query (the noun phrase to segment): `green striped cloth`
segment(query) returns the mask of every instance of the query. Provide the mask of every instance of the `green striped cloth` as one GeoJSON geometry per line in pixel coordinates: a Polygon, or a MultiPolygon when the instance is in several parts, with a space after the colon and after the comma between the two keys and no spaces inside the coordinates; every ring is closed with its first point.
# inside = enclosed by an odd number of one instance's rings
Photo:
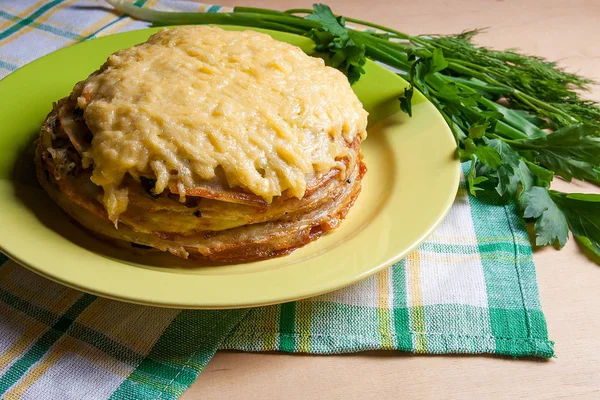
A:
{"type": "MultiPolygon", "coordinates": [[[[553,343],[547,339],[546,325],[540,306],[530,243],[524,226],[513,206],[495,203],[493,199],[476,199],[468,196],[463,185],[446,220],[420,248],[398,264],[349,288],[303,301],[246,310],[202,311],[163,309],[122,303],[85,294],[46,280],[0,256],[0,397],[34,399],[171,399],[183,394],[218,349],[299,352],[326,354],[380,349],[427,353],[486,353],[516,357],[531,356],[544,358],[553,357],[553,343]]],[[[8,0],[0,3],[0,77],[43,54],[82,39],[147,26],[98,8],[98,1],[59,1],[8,0]]],[[[138,4],[153,7],[217,12],[222,8],[189,2],[138,0],[138,4]]]]}

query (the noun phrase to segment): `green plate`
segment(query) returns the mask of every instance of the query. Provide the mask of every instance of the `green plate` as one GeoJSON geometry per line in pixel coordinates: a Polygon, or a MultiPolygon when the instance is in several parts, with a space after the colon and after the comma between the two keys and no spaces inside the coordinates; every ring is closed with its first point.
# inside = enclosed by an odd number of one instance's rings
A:
{"type": "MultiPolygon", "coordinates": [[[[69,94],[74,84],[98,68],[112,52],[144,41],[158,29],[146,29],[101,38],[81,43],[50,54],[18,70],[0,82],[0,245],[3,252],[24,266],[50,279],[89,293],[129,302],[179,308],[228,308],[256,306],[290,301],[332,291],[359,281],[396,262],[421,243],[443,219],[453,202],[459,181],[459,162],[455,157],[455,143],[451,133],[437,110],[420,95],[415,94],[413,117],[409,118],[399,111],[398,97],[407,85],[403,79],[373,62],[366,63],[366,74],[353,88],[370,114],[368,139],[362,144],[368,169],[359,199],[339,229],[285,257],[236,265],[210,265],[176,258],[166,254],[137,256],[99,241],[71,222],[38,185],[35,178],[31,145],[53,102],[69,94]]],[[[313,45],[307,38],[278,32],[264,31],[279,40],[291,43],[311,53],[313,45]]]]}

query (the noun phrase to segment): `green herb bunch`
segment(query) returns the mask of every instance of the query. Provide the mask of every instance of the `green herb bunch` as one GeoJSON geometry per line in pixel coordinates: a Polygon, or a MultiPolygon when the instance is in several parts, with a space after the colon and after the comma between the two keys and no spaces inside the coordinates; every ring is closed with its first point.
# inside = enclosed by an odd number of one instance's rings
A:
{"type": "Polygon", "coordinates": [[[315,42],[317,51],[328,53],[332,65],[345,73],[352,84],[361,78],[366,58],[373,59],[397,70],[410,84],[399,100],[399,107],[412,116],[411,99],[416,88],[439,110],[454,134],[460,159],[472,163],[467,176],[469,191],[473,196],[486,192],[499,196],[505,201],[517,201],[524,219],[535,223],[536,245],[565,245],[569,230],[583,246],[600,256],[600,195],[564,193],[549,189],[555,175],[569,181],[574,178],[600,185],[600,110],[596,103],[581,98],[576,90],[586,89],[592,81],[559,69],[554,63],[508,50],[498,51],[476,46],[471,41],[478,31],[470,31],[448,36],[413,36],[373,23],[334,15],[328,6],[316,3],[312,9],[296,9],[283,12],[258,8],[236,7],[231,13],[195,13],[163,12],[140,8],[122,0],[106,0],[118,10],[135,18],[152,22],[157,25],[198,24],[239,25],[293,33],[309,37],[315,42]],[[347,26],[347,22],[367,29],[357,29],[347,26]]]}

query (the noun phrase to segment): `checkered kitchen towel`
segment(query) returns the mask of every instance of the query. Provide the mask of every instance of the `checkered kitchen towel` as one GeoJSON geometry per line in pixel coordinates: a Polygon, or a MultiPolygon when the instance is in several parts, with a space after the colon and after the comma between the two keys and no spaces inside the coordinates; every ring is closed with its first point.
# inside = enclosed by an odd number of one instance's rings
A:
{"type": "MultiPolygon", "coordinates": [[[[430,353],[489,353],[513,356],[553,357],[553,343],[548,341],[544,317],[540,308],[531,249],[525,228],[512,206],[467,197],[463,186],[445,221],[420,249],[389,269],[346,289],[303,301],[248,310],[200,311],[161,309],[116,302],[81,293],[46,280],[1,257],[0,278],[0,397],[35,399],[175,399],[190,385],[218,349],[301,352],[326,354],[378,349],[430,353]]],[[[44,54],[83,39],[143,27],[147,24],[113,14],[101,1],[72,1],[1,0],[0,5],[0,77],[44,54]]],[[[188,2],[137,0],[137,4],[150,7],[207,11],[214,12],[221,8],[188,2]]]]}

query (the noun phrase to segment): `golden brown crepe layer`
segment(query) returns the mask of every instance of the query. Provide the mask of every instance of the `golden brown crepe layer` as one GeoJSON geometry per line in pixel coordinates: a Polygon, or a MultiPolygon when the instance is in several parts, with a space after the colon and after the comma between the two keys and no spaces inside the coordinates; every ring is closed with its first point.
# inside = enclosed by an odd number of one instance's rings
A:
{"type": "Polygon", "coordinates": [[[73,99],[65,98],[57,103],[45,122],[36,146],[36,162],[39,181],[56,203],[81,225],[99,235],[131,244],[136,248],[147,246],[151,249],[169,252],[180,257],[205,258],[226,262],[254,260],[284,255],[336,228],[345,217],[360,191],[362,178],[366,170],[362,160],[359,138],[347,145],[349,151],[342,161],[345,170],[333,169],[322,176],[310,176],[305,194],[301,199],[283,194],[268,204],[260,197],[239,188],[230,188],[219,176],[194,188],[185,188],[185,202],[176,185],[172,185],[159,196],[152,194],[151,186],[142,182],[152,177],[127,176],[121,186],[128,189],[129,207],[119,217],[117,226],[110,220],[102,202],[103,189],[90,180],[94,165],[85,168],[81,162],[81,155],[90,145],[92,135],[73,99]]]}

